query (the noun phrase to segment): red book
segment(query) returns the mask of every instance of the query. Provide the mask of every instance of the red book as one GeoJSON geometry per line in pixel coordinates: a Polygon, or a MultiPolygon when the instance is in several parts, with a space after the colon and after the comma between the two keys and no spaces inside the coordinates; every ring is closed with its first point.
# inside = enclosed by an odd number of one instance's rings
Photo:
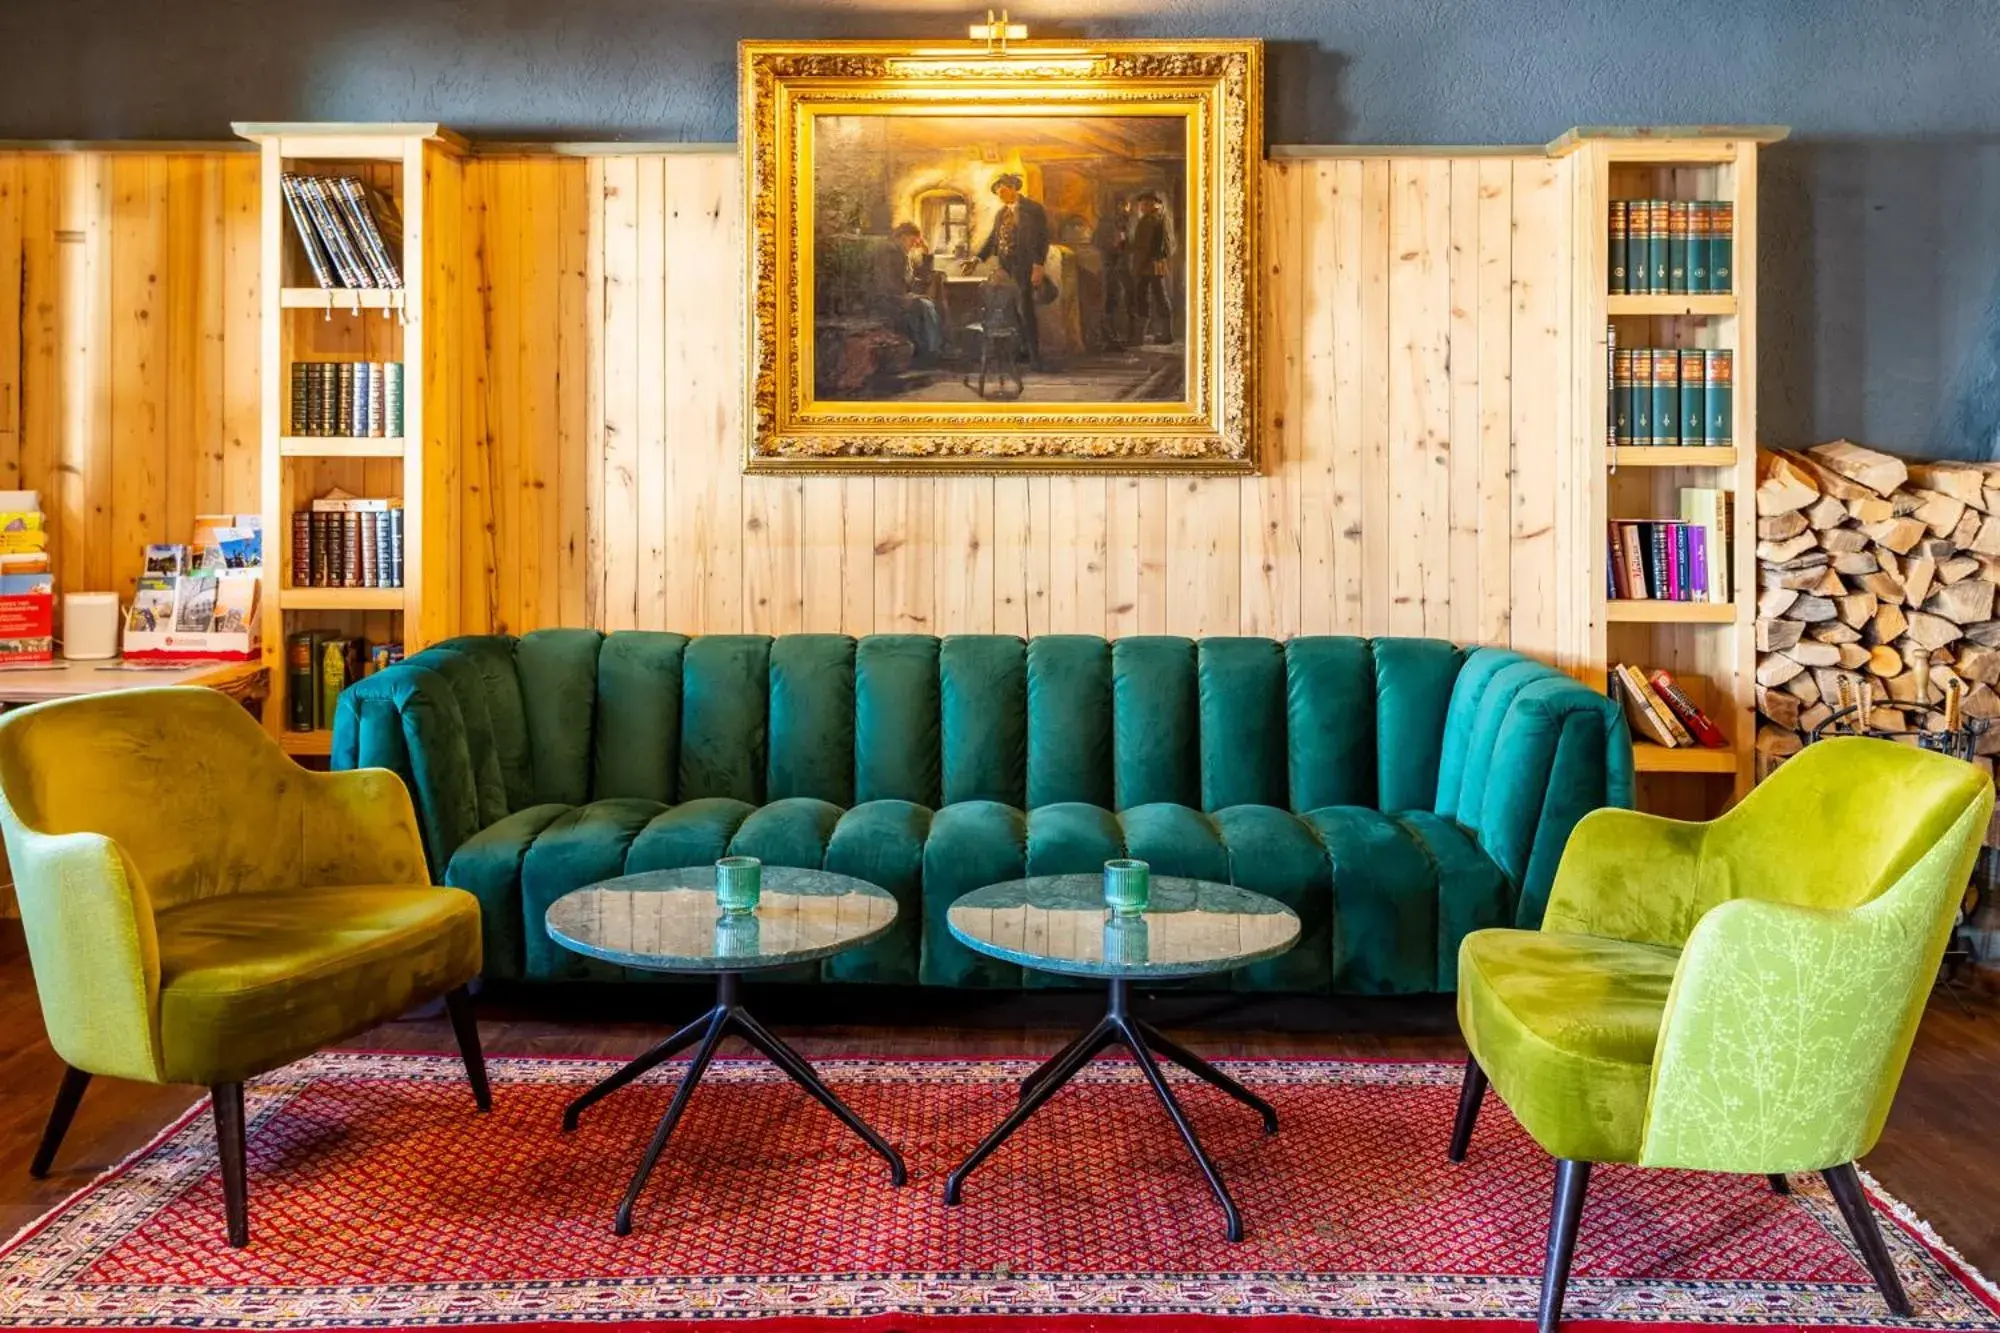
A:
{"type": "Polygon", "coordinates": [[[1655,691],[1694,736],[1701,746],[1708,748],[1728,748],[1728,741],[1713,721],[1696,706],[1670,673],[1663,669],[1657,669],[1647,678],[1655,691]]]}

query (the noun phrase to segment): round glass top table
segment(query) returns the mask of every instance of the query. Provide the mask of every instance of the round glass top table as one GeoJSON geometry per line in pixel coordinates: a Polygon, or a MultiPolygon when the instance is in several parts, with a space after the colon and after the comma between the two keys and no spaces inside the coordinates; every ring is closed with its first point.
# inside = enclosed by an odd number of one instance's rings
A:
{"type": "Polygon", "coordinates": [[[716,977],[716,1002],[708,1011],[577,1098],[564,1110],[563,1129],[575,1130],[581,1112],[692,1046],[693,1057],[630,1183],[614,1221],[617,1235],[629,1234],[636,1201],[724,1036],[734,1033],[768,1058],[889,1162],[894,1186],[904,1185],[908,1174],[899,1154],[833,1094],[806,1060],[761,1024],[739,1001],[740,974],[822,959],[875,940],[893,925],[899,908],[892,894],[863,880],[815,870],[764,866],[759,904],[750,912],[724,912],[716,902],[714,866],[646,872],[605,881],[569,893],[548,907],[544,927],[554,943],[582,955],[638,969],[716,977]]]}
{"type": "Polygon", "coordinates": [[[1189,1149],[1224,1212],[1228,1239],[1238,1241],[1243,1235],[1242,1219],[1219,1173],[1155,1062],[1163,1057],[1259,1113],[1267,1133],[1277,1130],[1276,1110],[1245,1087],[1129,1012],[1132,981],[1172,980],[1223,973],[1283,954],[1297,942],[1301,922],[1289,908],[1269,897],[1230,885],[1175,877],[1154,877],[1146,911],[1130,915],[1114,914],[1105,905],[1101,874],[1031,877],[987,886],[960,897],[947,909],[947,928],[961,944],[992,957],[1064,976],[1102,978],[1108,982],[1107,1015],[1023,1080],[1019,1105],[947,1178],[945,1202],[958,1205],[968,1175],[1101,1051],[1114,1044],[1127,1048],[1189,1149]]]}

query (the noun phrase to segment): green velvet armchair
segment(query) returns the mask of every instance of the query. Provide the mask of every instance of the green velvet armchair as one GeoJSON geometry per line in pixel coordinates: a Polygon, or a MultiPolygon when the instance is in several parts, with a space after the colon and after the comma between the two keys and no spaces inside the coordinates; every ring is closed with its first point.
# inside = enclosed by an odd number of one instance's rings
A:
{"type": "Polygon", "coordinates": [[[1583,818],[1563,854],[1540,930],[1478,930],[1461,942],[1457,1012],[1470,1053],[1448,1155],[1462,1162],[1488,1081],[1522,1125],[1559,1162],[1539,1311],[1543,1333],[1556,1329],[1592,1163],[1602,1162],[1763,1175],[1782,1193],[1788,1172],[1822,1172],[1876,1284],[1895,1315],[1910,1308],[1853,1167],[1881,1132],[1995,802],[1992,781],[1968,763],[1884,741],[1843,737],[1801,751],[1723,818],[1699,825],[1604,809],[1583,818]]]}
{"type": "Polygon", "coordinates": [[[140,689],[42,704],[0,717],[0,815],[48,1038],[67,1069],[30,1173],[44,1176],[93,1075],[210,1087],[223,1174],[229,1243],[241,1247],[249,1240],[243,1082],[443,995],[481,1112],[491,1101],[465,984],[480,970],[480,910],[470,894],[431,885],[409,795],[395,775],[377,770],[315,775],[293,764],[238,704],[208,689],[140,689]]]}

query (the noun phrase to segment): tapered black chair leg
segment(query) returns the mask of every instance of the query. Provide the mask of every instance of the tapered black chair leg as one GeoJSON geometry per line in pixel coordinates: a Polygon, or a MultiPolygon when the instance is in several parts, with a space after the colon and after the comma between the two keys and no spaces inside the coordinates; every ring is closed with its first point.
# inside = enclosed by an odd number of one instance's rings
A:
{"type": "Polygon", "coordinates": [[[1869,1272],[1892,1314],[1898,1317],[1910,1316],[1912,1308],[1890,1256],[1871,1206],[1868,1202],[1853,1164],[1847,1163],[1822,1172],[1869,1272]]]}
{"type": "Polygon", "coordinates": [[[29,1172],[34,1179],[46,1178],[92,1076],[86,1072],[67,1066],[40,1143],[30,1165],[29,1172]]]}
{"type": "Polygon", "coordinates": [[[491,1111],[491,1095],[484,1058],[469,992],[463,985],[446,994],[445,1004],[479,1112],[491,1111]]]}
{"type": "Polygon", "coordinates": [[[1488,1084],[1488,1079],[1476,1059],[1468,1056],[1464,1072],[1459,1100],[1448,1151],[1448,1159],[1456,1164],[1464,1160],[1488,1084]]]}
{"type": "Polygon", "coordinates": [[[1538,1317],[1539,1333],[1555,1333],[1560,1323],[1567,1283],[1592,1163],[1562,1158],[1558,1163],[1538,1317]]]}
{"type": "Polygon", "coordinates": [[[223,1184],[228,1244],[233,1248],[245,1248],[249,1238],[247,1194],[247,1164],[244,1096],[242,1083],[215,1084],[211,1089],[213,1109],[223,1184]]]}
{"type": "Polygon", "coordinates": [[[1772,1193],[1779,1195],[1789,1195],[1791,1191],[1789,1180],[1785,1174],[1773,1173],[1767,1176],[1772,1193]]]}

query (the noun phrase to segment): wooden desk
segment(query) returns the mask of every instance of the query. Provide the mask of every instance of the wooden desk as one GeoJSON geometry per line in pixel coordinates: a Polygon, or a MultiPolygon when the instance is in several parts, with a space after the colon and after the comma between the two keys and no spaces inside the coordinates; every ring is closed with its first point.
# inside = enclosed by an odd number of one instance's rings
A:
{"type": "Polygon", "coordinates": [[[261,661],[204,664],[172,669],[136,669],[121,667],[115,662],[60,661],[48,668],[0,670],[0,706],[12,706],[133,689],[172,686],[206,686],[239,699],[256,714],[270,686],[268,670],[261,661]]]}

